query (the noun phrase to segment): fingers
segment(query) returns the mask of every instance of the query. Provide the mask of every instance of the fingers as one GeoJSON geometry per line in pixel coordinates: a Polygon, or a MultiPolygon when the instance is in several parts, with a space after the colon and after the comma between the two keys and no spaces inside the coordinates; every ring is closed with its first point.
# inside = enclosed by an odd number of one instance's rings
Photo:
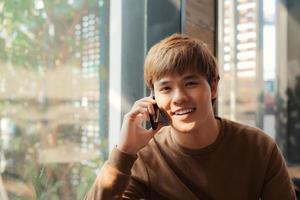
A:
{"type": "Polygon", "coordinates": [[[163,126],[163,125],[159,123],[156,129],[154,131],[152,128],[148,130],[148,134],[152,137],[154,137],[155,134],[159,132],[159,131],[163,126]]]}
{"type": "Polygon", "coordinates": [[[147,107],[149,114],[154,115],[155,113],[154,109],[153,104],[148,104],[147,107]]]}
{"type": "Polygon", "coordinates": [[[149,114],[148,109],[147,107],[134,107],[136,108],[132,108],[132,110],[127,114],[129,115],[133,118],[136,118],[138,116],[140,117],[141,116],[145,117],[149,114]]]}
{"type": "Polygon", "coordinates": [[[153,115],[155,113],[153,105],[154,103],[155,105],[156,101],[149,97],[145,97],[145,98],[139,100],[135,102],[132,108],[128,114],[127,115],[131,120],[135,120],[135,119],[139,114],[139,118],[140,116],[144,117],[142,118],[148,121],[150,120],[149,115],[149,114],[153,115]]]}
{"type": "Polygon", "coordinates": [[[156,134],[158,133],[163,126],[162,124],[159,124],[156,130],[151,129],[153,128],[147,129],[143,128],[145,127],[139,126],[138,128],[138,132],[141,133],[142,133],[143,137],[146,138],[148,139],[146,140],[151,140],[155,135],[156,134]]]}

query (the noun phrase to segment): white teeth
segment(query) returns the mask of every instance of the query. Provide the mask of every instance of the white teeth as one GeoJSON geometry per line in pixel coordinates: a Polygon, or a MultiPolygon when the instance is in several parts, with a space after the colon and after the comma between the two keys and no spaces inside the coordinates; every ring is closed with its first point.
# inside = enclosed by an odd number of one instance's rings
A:
{"type": "Polygon", "coordinates": [[[189,113],[195,110],[192,108],[190,109],[183,109],[176,112],[174,113],[177,115],[181,115],[189,113]]]}

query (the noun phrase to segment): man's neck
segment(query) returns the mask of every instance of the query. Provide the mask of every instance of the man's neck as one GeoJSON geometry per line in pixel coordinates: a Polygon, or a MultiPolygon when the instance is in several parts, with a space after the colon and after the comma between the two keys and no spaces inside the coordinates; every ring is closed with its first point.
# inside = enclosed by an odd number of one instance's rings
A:
{"type": "Polygon", "coordinates": [[[220,120],[214,118],[210,118],[205,124],[205,126],[202,126],[198,129],[191,132],[185,133],[178,132],[178,131],[171,128],[172,136],[177,144],[185,148],[190,149],[200,149],[205,147],[215,142],[219,134],[220,130],[220,120]]]}

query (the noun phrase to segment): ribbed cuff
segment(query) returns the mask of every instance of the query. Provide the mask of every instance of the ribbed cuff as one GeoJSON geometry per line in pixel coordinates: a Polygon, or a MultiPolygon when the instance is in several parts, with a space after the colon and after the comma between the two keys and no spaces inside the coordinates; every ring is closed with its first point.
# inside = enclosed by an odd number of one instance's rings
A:
{"type": "Polygon", "coordinates": [[[109,164],[125,174],[131,175],[131,172],[130,172],[133,165],[137,158],[137,156],[133,156],[122,151],[121,151],[116,147],[114,147],[110,155],[108,160],[109,164]]]}

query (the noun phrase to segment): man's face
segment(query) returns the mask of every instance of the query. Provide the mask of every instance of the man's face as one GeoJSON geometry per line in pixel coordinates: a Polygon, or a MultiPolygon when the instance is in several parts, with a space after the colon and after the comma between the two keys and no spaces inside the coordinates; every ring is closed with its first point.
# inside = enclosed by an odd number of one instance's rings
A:
{"type": "Polygon", "coordinates": [[[210,87],[205,77],[199,74],[195,73],[188,72],[181,75],[171,75],[165,76],[159,80],[153,82],[155,97],[157,104],[161,110],[163,110],[169,119],[169,122],[172,127],[178,131],[183,133],[197,130],[203,126],[207,120],[214,116],[213,111],[212,102],[211,104],[212,98],[216,98],[217,92],[217,87],[215,84],[213,91],[210,87]]]}

